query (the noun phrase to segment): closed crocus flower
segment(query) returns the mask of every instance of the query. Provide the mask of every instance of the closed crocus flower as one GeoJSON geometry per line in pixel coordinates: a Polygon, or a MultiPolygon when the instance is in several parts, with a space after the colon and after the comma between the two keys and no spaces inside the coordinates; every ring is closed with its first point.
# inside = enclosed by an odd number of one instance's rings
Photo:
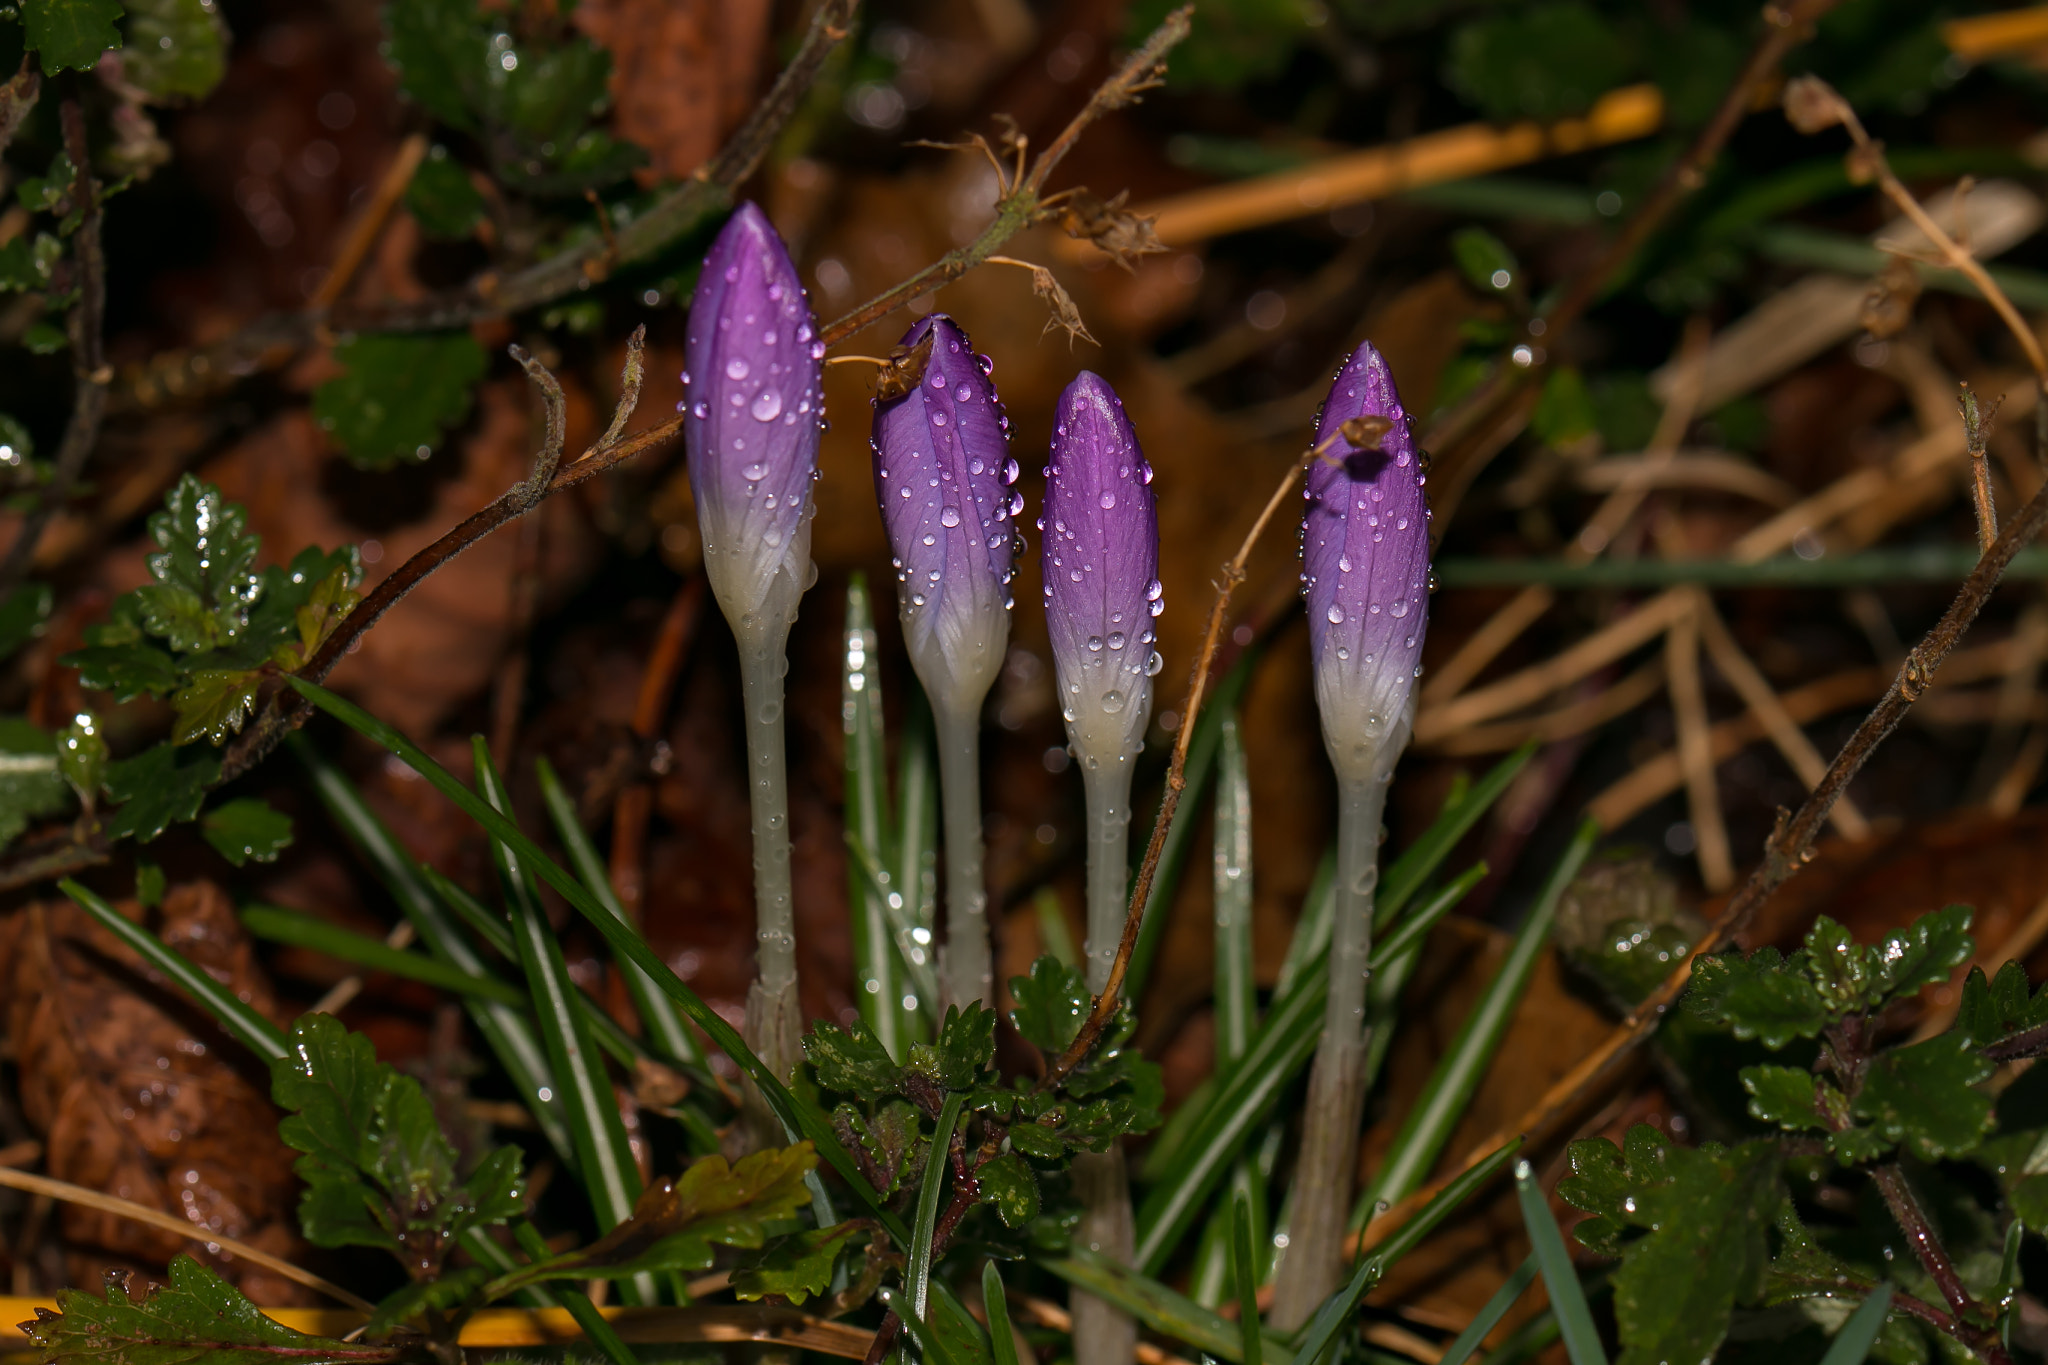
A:
{"type": "Polygon", "coordinates": [[[1057,408],[1043,513],[1043,578],[1050,635],[1063,711],[1075,755],[1087,769],[1126,764],[1136,750],[1149,716],[1152,678],[1159,670],[1152,621],[1163,605],[1157,575],[1158,533],[1148,465],[1119,398],[1101,377],[1084,370],[1066,389],[1057,408]]]}
{"type": "Polygon", "coordinates": [[[1412,728],[1410,707],[1426,627],[1429,569],[1429,519],[1414,438],[1383,356],[1366,342],[1338,374],[1318,422],[1318,457],[1310,463],[1302,544],[1302,573],[1318,699],[1328,751],[1341,777],[1362,777],[1397,758],[1412,728]]]}
{"type": "MultiPolygon", "coordinates": [[[[1162,606],[1152,474],[1118,396],[1103,379],[1084,370],[1065,390],[1057,407],[1042,519],[1042,568],[1049,632],[1068,737],[1084,779],[1088,825],[1086,979],[1090,991],[1101,993],[1112,969],[1126,913],[1131,781],[1151,705],[1151,679],[1160,669],[1152,622],[1162,606]]],[[[1133,1219],[1122,1149],[1077,1155],[1072,1177],[1083,1208],[1075,1240],[1098,1254],[1128,1264],[1133,1248],[1133,1219]]],[[[1105,1300],[1077,1291],[1072,1300],[1073,1333],[1079,1365],[1127,1365],[1135,1346],[1135,1323],[1125,1311],[1105,1300]]]]}
{"type": "Polygon", "coordinates": [[[989,378],[992,366],[948,317],[935,314],[916,323],[903,338],[903,351],[924,357],[923,373],[909,390],[877,402],[874,430],[876,488],[898,575],[899,609],[907,650],[933,707],[939,746],[945,836],[947,938],[940,959],[948,1005],[993,1000],[992,959],[988,942],[980,805],[978,743],[981,707],[1006,655],[1017,515],[1023,500],[1011,490],[1018,469],[1008,452],[1008,425],[989,378]]]}
{"type": "Polygon", "coordinates": [[[786,625],[809,575],[810,521],[822,419],[822,347],[796,271],[778,235],[758,207],[747,202],[734,213],[708,252],[691,305],[686,339],[685,424],[689,469],[703,541],[706,574],[723,611],[743,635],[759,615],[765,624],[786,625]]]}
{"type": "MultiPolygon", "coordinates": [[[[792,261],[766,217],[750,202],[735,212],[712,245],[693,296],[686,337],[685,432],[708,581],[740,647],[754,852],[758,978],[748,995],[747,1039],[778,1076],[787,1076],[798,1055],[802,1022],[798,1007],[782,709],[786,641],[800,598],[812,575],[809,551],[822,413],[822,345],[792,261]]],[[[750,1129],[757,1145],[779,1139],[779,1130],[762,1105],[749,1105],[750,1129]]]]}
{"type": "Polygon", "coordinates": [[[1339,372],[1318,421],[1302,540],[1302,572],[1317,694],[1326,745],[1339,782],[1337,869],[1324,1025],[1307,1093],[1286,1273],[1277,1283],[1272,1320],[1283,1330],[1295,1330],[1341,1282],[1361,1114],[1366,1004],[1382,813],[1389,780],[1412,730],[1414,684],[1425,630],[1429,569],[1428,517],[1419,456],[1385,361],[1371,344],[1363,344],[1339,372]]]}
{"type": "Polygon", "coordinates": [[[907,651],[934,706],[978,707],[1002,665],[1007,642],[1016,533],[1012,520],[1023,504],[1011,488],[1019,472],[1008,451],[1008,425],[989,377],[989,367],[950,318],[939,313],[919,321],[902,339],[905,351],[931,343],[921,382],[900,396],[877,402],[873,440],[877,494],[899,577],[899,607],[907,651]]]}

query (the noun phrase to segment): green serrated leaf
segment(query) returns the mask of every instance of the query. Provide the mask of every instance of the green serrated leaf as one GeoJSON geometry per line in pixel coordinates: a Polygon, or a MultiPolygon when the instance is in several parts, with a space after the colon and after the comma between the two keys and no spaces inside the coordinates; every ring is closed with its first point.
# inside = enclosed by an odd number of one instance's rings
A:
{"type": "Polygon", "coordinates": [[[1780,1066],[1761,1065],[1744,1068],[1739,1074],[1743,1087],[1750,1097],[1749,1112],[1759,1120],[1797,1131],[1823,1130],[1828,1126],[1817,1102],[1816,1079],[1810,1071],[1780,1066]]]}
{"type": "Polygon", "coordinates": [[[164,696],[178,690],[182,676],[172,656],[153,644],[137,641],[132,643],[91,645],[63,656],[58,662],[79,671],[79,683],[86,689],[111,693],[119,701],[129,701],[143,695],[164,696]]]}
{"type": "Polygon", "coordinates": [[[993,1062],[995,1011],[977,1003],[969,1005],[964,1012],[953,1006],[948,1007],[937,1043],[912,1045],[904,1070],[915,1071],[944,1090],[969,1090],[993,1062]]]}
{"type": "Polygon", "coordinates": [[[1038,1215],[1041,1204],[1041,1195],[1036,1174],[1029,1164],[1013,1153],[1005,1153],[990,1160],[976,1172],[980,1201],[994,1206],[1004,1225],[1013,1229],[1023,1227],[1038,1215]]]}
{"type": "Polygon", "coordinates": [[[27,45],[38,52],[44,70],[53,72],[61,69],[90,70],[105,51],[121,47],[121,36],[116,26],[124,11],[118,0],[21,0],[20,13],[26,32],[27,45]]]}
{"type": "Polygon", "coordinates": [[[1745,960],[1738,952],[1695,960],[1685,1005],[1690,1013],[1706,1022],[1731,1029],[1739,1038],[1756,1038],[1774,1050],[1785,1046],[1795,1037],[1816,1037],[1832,1018],[1827,1001],[1805,973],[1792,968],[1776,950],[1765,946],[1745,960]]]}
{"type": "Polygon", "coordinates": [[[165,742],[132,757],[108,764],[103,784],[106,794],[121,805],[106,819],[105,830],[112,839],[132,838],[141,843],[151,842],[171,824],[195,818],[206,795],[220,775],[220,757],[209,746],[165,742]]]}
{"type": "Polygon", "coordinates": [[[743,1301],[756,1301],[774,1294],[799,1307],[810,1297],[824,1294],[841,1253],[873,1226],[866,1219],[857,1219],[821,1229],[810,1229],[785,1237],[769,1245],[752,1265],[734,1272],[730,1281],[736,1297],[743,1301]]]}
{"type": "Polygon", "coordinates": [[[1014,1150],[1034,1159],[1047,1162],[1063,1161],[1067,1154],[1067,1145],[1055,1127],[1034,1122],[1016,1124],[1009,1131],[1009,1141],[1014,1150]]]}
{"type": "MultiPolygon", "coordinates": [[[[11,657],[30,640],[42,634],[53,603],[53,591],[48,584],[30,583],[17,589],[0,602],[0,659],[11,657]]],[[[11,420],[0,414],[0,462],[7,462],[5,453],[14,437],[8,430],[11,420]]],[[[19,438],[25,443],[27,435],[24,431],[19,438]]],[[[27,452],[24,447],[20,453],[25,460],[27,452]]]]}
{"type": "Polygon", "coordinates": [[[389,35],[387,59],[396,70],[403,93],[445,123],[465,131],[475,131],[478,126],[464,92],[489,78],[489,36],[479,27],[474,0],[414,0],[410,3],[387,6],[384,12],[389,35]]]}
{"type": "Polygon", "coordinates": [[[820,1087],[851,1094],[872,1095],[890,1093],[896,1089],[902,1070],[866,1025],[857,1021],[843,1027],[827,1023],[818,1024],[803,1041],[804,1051],[816,1072],[820,1087]]]}
{"type": "Polygon", "coordinates": [[[1093,1002],[1081,972],[1048,955],[1033,962],[1029,976],[1012,978],[1009,984],[1015,1007],[1011,1013],[1012,1023],[1026,1040],[1048,1053],[1060,1053],[1074,1040],[1093,1002]]]}
{"type": "Polygon", "coordinates": [[[885,1198],[894,1194],[921,1166],[923,1149],[927,1144],[923,1136],[917,1111],[906,1101],[895,1099],[880,1105],[872,1115],[862,1115],[849,1106],[843,1106],[836,1112],[844,1129],[863,1150],[873,1172],[880,1177],[879,1193],[885,1198]]]}
{"type": "Polygon", "coordinates": [[[1992,1098],[1974,1087],[1990,1077],[1996,1066],[1976,1053],[1964,1034],[1955,1032],[1880,1054],[1866,1067],[1861,1088],[1852,1100],[1852,1112],[1869,1122],[1887,1140],[1901,1144],[1926,1161],[1969,1153],[1992,1128],[1992,1098]]]}
{"type": "Polygon", "coordinates": [[[293,1168],[308,1185],[301,1197],[300,1218],[307,1239],[321,1246],[375,1245],[438,1259],[445,1243],[472,1210],[464,1200],[446,1198],[455,1186],[455,1156],[418,1081],[377,1060],[371,1041],[327,1015],[307,1015],[293,1026],[288,1054],[272,1064],[272,1098],[290,1112],[278,1130],[287,1145],[304,1154],[293,1168]]]}
{"type": "Polygon", "coordinates": [[[333,354],[345,373],[318,386],[311,406],[317,423],[334,437],[354,464],[365,469],[385,469],[429,455],[446,431],[462,422],[470,411],[472,390],[487,371],[485,352],[468,332],[360,335],[339,344],[333,354]]]}
{"type": "Polygon", "coordinates": [[[127,41],[123,49],[122,70],[125,79],[157,102],[204,99],[219,83],[225,71],[227,32],[214,0],[128,0],[127,41]]]}
{"type": "Polygon", "coordinates": [[[44,1310],[23,1328],[45,1360],[58,1365],[277,1365],[292,1361],[359,1362],[365,1364],[399,1359],[392,1347],[360,1345],[299,1333],[270,1319],[238,1291],[189,1256],[180,1254],[170,1261],[168,1286],[157,1286],[140,1302],[131,1301],[119,1273],[109,1273],[104,1299],[82,1290],[60,1290],[57,1315],[44,1310]]]}
{"type": "Polygon", "coordinates": [[[1846,1166],[1865,1164],[1876,1160],[1891,1150],[1893,1142],[1873,1128],[1857,1127],[1830,1134],[1827,1140],[1830,1149],[1840,1163],[1846,1166]]]}
{"type": "Polygon", "coordinates": [[[812,1200],[805,1178],[818,1164],[813,1145],[807,1141],[785,1148],[763,1149],[730,1166],[719,1154],[699,1158],[677,1180],[660,1179],[647,1186],[636,1202],[633,1214],[597,1241],[531,1268],[524,1280],[599,1278],[627,1278],[642,1273],[709,1268],[715,1255],[713,1244],[750,1248],[763,1246],[773,1225],[791,1219],[812,1200]]]}
{"type": "Polygon", "coordinates": [[[242,797],[224,803],[207,812],[200,820],[200,832],[209,844],[233,865],[240,867],[251,861],[270,863],[292,842],[293,824],[290,817],[278,811],[261,798],[242,797]]]}
{"type": "Polygon", "coordinates": [[[104,776],[108,757],[108,748],[98,720],[90,711],[82,711],[73,717],[73,722],[56,736],[56,750],[60,772],[81,803],[89,809],[96,803],[104,776]]]}
{"type": "Polygon", "coordinates": [[[56,738],[21,717],[0,717],[0,848],[14,841],[32,822],[56,815],[68,808],[71,794],[61,772],[56,738]]]}
{"type": "Polygon", "coordinates": [[[171,737],[174,743],[185,744],[204,739],[217,747],[242,729],[253,709],[262,677],[260,671],[210,669],[193,672],[172,699],[176,720],[171,737]]]}
{"type": "Polygon", "coordinates": [[[245,530],[246,515],[241,507],[224,501],[218,489],[186,473],[166,496],[164,508],[148,519],[149,538],[160,548],[145,561],[154,583],[135,592],[144,626],[182,652],[199,651],[232,641],[248,622],[248,612],[260,593],[261,580],[252,567],[261,542],[245,530]]]}
{"type": "Polygon", "coordinates": [[[465,168],[449,155],[446,148],[436,144],[417,169],[406,191],[406,206],[427,236],[445,240],[463,239],[472,235],[484,215],[485,203],[465,168]]]}
{"type": "Polygon", "coordinates": [[[1969,906],[1952,905],[1919,917],[1910,926],[1890,932],[1872,951],[1877,964],[1873,975],[1880,994],[1871,1009],[1886,999],[1911,995],[1927,986],[1947,981],[1955,969],[1969,960],[1976,946],[1969,932],[1973,915],[1969,906]]]}

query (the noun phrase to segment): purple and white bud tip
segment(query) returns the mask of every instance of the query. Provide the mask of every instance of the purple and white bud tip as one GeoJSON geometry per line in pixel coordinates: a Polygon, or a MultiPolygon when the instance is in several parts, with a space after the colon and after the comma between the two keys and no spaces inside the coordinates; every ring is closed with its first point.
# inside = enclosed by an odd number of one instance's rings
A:
{"type": "Polygon", "coordinates": [[[1044,590],[1063,713],[1075,754],[1087,768],[1121,761],[1137,753],[1151,707],[1151,680],[1161,668],[1152,622],[1163,606],[1158,569],[1158,528],[1151,483],[1153,476],[1119,398],[1101,377],[1083,370],[1066,389],[1056,409],[1041,528],[1044,590]]]}
{"type": "Polygon", "coordinates": [[[1363,343],[1337,375],[1316,425],[1316,448],[1323,454],[1311,460],[1306,483],[1307,510],[1302,534],[1302,574],[1318,698],[1327,749],[1341,779],[1389,776],[1412,731],[1414,688],[1426,626],[1429,576],[1429,517],[1421,468],[1410,426],[1384,359],[1370,343],[1363,343]]]}
{"type": "Polygon", "coordinates": [[[938,313],[918,321],[903,337],[903,351],[928,350],[922,377],[908,392],[876,401],[873,442],[876,489],[899,580],[899,611],[908,652],[923,685],[937,708],[977,712],[1006,655],[1017,536],[1014,521],[1023,500],[1012,488],[1019,470],[1009,453],[1009,425],[991,382],[992,363],[975,353],[967,337],[949,317],[938,313]]]}
{"type": "Polygon", "coordinates": [[[797,273],[779,236],[758,207],[749,201],[734,213],[711,246],[691,302],[686,339],[684,382],[688,460],[710,585],[736,631],[786,625],[810,576],[809,549],[822,421],[822,344],[797,273]]]}

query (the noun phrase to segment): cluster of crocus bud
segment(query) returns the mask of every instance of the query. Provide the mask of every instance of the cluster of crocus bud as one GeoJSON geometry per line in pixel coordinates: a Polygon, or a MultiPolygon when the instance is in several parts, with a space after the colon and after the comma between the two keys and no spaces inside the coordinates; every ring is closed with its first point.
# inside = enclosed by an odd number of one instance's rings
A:
{"type": "Polygon", "coordinates": [[[1307,509],[1302,532],[1302,579],[1318,701],[1329,756],[1341,780],[1385,779],[1412,731],[1412,702],[1426,624],[1429,577],[1429,517],[1420,458],[1385,360],[1369,342],[1362,344],[1338,374],[1317,423],[1316,444],[1306,480],[1307,509]]]}

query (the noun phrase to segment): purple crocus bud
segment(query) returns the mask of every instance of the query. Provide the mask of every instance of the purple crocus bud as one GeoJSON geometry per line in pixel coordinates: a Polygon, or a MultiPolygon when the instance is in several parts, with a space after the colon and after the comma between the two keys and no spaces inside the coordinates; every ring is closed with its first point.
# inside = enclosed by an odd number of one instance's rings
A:
{"type": "Polygon", "coordinates": [[[1074,751],[1085,767],[1112,764],[1135,753],[1149,716],[1151,680],[1161,668],[1151,621],[1162,609],[1162,588],[1157,578],[1158,532],[1149,468],[1118,396],[1101,377],[1083,370],[1065,389],[1056,411],[1042,519],[1044,592],[1063,712],[1074,751]]]}
{"type": "Polygon", "coordinates": [[[1384,359],[1370,343],[1363,343],[1337,376],[1317,422],[1317,456],[1309,465],[1302,544],[1302,574],[1318,697],[1327,750],[1341,780],[1360,780],[1388,775],[1412,731],[1412,697],[1426,625],[1429,575],[1429,515],[1423,489],[1424,480],[1409,424],[1384,359]]]}
{"type": "Polygon", "coordinates": [[[1008,424],[989,378],[991,363],[975,354],[964,332],[946,315],[934,314],[917,322],[903,337],[902,351],[927,350],[922,378],[907,393],[876,401],[873,444],[876,490],[899,578],[899,609],[906,646],[921,682],[937,708],[976,714],[1006,655],[1016,534],[1012,519],[1022,508],[1022,497],[1011,490],[1019,470],[1008,449],[1008,424]]]}
{"type": "Polygon", "coordinates": [[[809,576],[810,525],[821,431],[823,346],[793,263],[777,234],[757,205],[745,203],[734,213],[708,252],[689,312],[684,379],[689,470],[702,535],[706,577],[736,632],[786,627],[809,576]]]}

